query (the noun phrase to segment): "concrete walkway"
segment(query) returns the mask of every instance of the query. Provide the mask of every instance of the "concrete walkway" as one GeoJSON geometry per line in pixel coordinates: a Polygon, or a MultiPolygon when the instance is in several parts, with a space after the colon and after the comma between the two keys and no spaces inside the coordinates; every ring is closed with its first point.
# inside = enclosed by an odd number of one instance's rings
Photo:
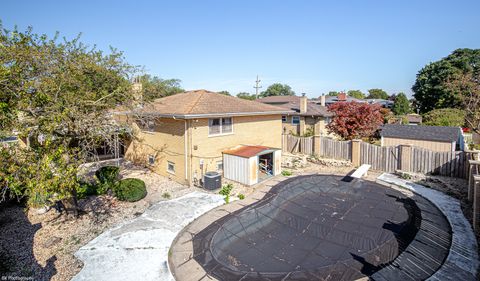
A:
{"type": "Polygon", "coordinates": [[[223,196],[196,191],[172,200],[159,202],[152,206],[142,215],[132,220],[123,223],[105,232],[78,250],[74,255],[84,262],[84,268],[71,280],[140,280],[144,281],[153,280],[174,280],[168,268],[168,258],[170,245],[176,236],[185,226],[204,213],[224,203],[223,196]]]}

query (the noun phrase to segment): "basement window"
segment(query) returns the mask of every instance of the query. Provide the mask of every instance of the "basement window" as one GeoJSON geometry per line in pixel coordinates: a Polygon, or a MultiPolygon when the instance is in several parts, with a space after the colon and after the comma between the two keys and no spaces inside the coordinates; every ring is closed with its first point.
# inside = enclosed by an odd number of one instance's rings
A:
{"type": "Polygon", "coordinates": [[[216,162],[217,172],[219,172],[223,171],[223,161],[218,161],[216,162]]]}
{"type": "Polygon", "coordinates": [[[148,157],[148,161],[149,165],[153,166],[155,163],[155,157],[153,155],[149,155],[148,157]]]}
{"type": "Polygon", "coordinates": [[[299,124],[300,124],[300,116],[292,116],[292,124],[296,125],[299,124]]]}
{"type": "Polygon", "coordinates": [[[231,117],[227,117],[229,118],[213,118],[209,119],[209,135],[211,136],[216,135],[229,134],[233,132],[233,121],[231,117]]]}
{"type": "Polygon", "coordinates": [[[172,161],[167,161],[167,172],[174,174],[175,174],[175,163],[171,162],[172,161]]]}

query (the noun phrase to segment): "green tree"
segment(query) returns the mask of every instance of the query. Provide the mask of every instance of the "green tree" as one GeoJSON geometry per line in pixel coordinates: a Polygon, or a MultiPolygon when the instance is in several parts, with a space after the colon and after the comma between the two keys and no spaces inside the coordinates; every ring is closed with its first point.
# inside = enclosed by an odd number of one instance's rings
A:
{"type": "Polygon", "coordinates": [[[366,97],[369,99],[382,99],[386,100],[390,97],[389,96],[384,90],[376,88],[377,89],[369,89],[368,91],[369,95],[366,97]]]}
{"type": "Polygon", "coordinates": [[[339,92],[335,91],[330,91],[330,93],[329,91],[327,95],[330,96],[338,96],[339,92]]]}
{"type": "Polygon", "coordinates": [[[96,147],[104,143],[112,145],[117,134],[129,134],[131,130],[109,118],[112,109],[118,106],[129,108],[133,105],[135,100],[130,81],[137,69],[124,61],[122,53],[114,49],[107,54],[88,47],[80,42],[78,37],[70,41],[65,39],[59,42],[56,37],[50,39],[45,35],[34,34],[31,28],[23,32],[17,30],[9,31],[0,27],[0,82],[0,109],[6,113],[1,116],[1,135],[7,135],[15,131],[22,137],[30,140],[30,149],[17,149],[13,147],[0,147],[0,194],[9,194],[13,196],[26,196],[31,205],[51,204],[57,200],[72,199],[77,211],[76,194],[79,184],[76,177],[79,165],[87,161],[96,147]]]}
{"type": "Polygon", "coordinates": [[[224,91],[217,92],[220,94],[227,95],[227,96],[231,96],[231,95],[228,91],[224,90],[224,91]]]}
{"type": "Polygon", "coordinates": [[[358,99],[363,99],[365,98],[365,94],[359,90],[349,90],[347,93],[348,96],[358,99]]]}
{"type": "Polygon", "coordinates": [[[180,85],[181,81],[178,79],[162,79],[156,76],[151,77],[153,76],[146,74],[139,77],[139,81],[142,85],[142,94],[143,100],[148,102],[158,98],[162,98],[163,97],[168,96],[179,93],[184,91],[180,85]]]}
{"type": "Polygon", "coordinates": [[[480,70],[475,73],[468,73],[464,74],[460,77],[448,83],[448,87],[454,91],[460,93],[461,100],[462,106],[462,110],[465,110],[465,122],[468,127],[478,134],[480,134],[480,70]]]}
{"type": "Polygon", "coordinates": [[[410,113],[411,111],[410,103],[408,99],[405,94],[401,92],[402,93],[398,93],[395,97],[394,104],[392,110],[394,114],[398,115],[402,115],[410,113]]]}
{"type": "Polygon", "coordinates": [[[430,63],[421,69],[417,74],[415,83],[412,88],[414,92],[414,97],[417,102],[417,106],[421,113],[425,113],[434,109],[445,108],[463,107],[461,93],[458,88],[448,86],[466,75],[480,72],[480,49],[458,49],[446,57],[438,61],[430,63]]]}
{"type": "Polygon", "coordinates": [[[423,117],[422,123],[426,125],[433,126],[448,126],[463,127],[465,123],[465,111],[460,109],[450,108],[443,108],[441,109],[436,109],[426,113],[423,117]]]}
{"type": "Polygon", "coordinates": [[[271,85],[268,88],[260,94],[261,97],[274,96],[291,96],[295,95],[295,93],[291,88],[289,85],[285,84],[276,83],[271,85]]]}
{"type": "Polygon", "coordinates": [[[245,92],[241,92],[236,95],[239,98],[249,100],[254,100],[256,99],[255,95],[251,95],[250,93],[245,92]]]}

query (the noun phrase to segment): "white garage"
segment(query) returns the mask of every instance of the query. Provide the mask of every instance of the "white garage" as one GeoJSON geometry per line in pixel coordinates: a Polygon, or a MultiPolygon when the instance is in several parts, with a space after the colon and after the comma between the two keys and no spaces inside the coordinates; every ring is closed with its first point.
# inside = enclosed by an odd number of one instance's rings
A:
{"type": "Polygon", "coordinates": [[[273,148],[262,146],[257,146],[241,145],[229,150],[223,151],[223,174],[224,178],[238,182],[247,185],[253,185],[281,173],[281,149],[273,148]]]}

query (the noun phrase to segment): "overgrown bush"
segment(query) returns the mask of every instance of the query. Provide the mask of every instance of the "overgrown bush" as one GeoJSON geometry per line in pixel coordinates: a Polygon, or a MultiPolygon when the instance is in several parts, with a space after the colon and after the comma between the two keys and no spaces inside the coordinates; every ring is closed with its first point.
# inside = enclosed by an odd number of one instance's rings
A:
{"type": "Polygon", "coordinates": [[[109,189],[113,189],[117,181],[119,174],[120,170],[119,167],[113,166],[104,166],[106,167],[102,167],[95,172],[95,174],[99,182],[99,184],[97,188],[97,193],[98,195],[105,194],[109,189]]]}
{"type": "Polygon", "coordinates": [[[143,199],[147,193],[145,184],[142,180],[133,178],[127,178],[129,179],[124,179],[120,181],[114,186],[113,190],[115,195],[119,200],[123,201],[134,202],[143,199]]]}
{"type": "Polygon", "coordinates": [[[82,199],[87,197],[88,196],[93,195],[97,195],[97,185],[93,184],[95,183],[84,182],[80,182],[79,185],[79,187],[77,189],[77,195],[78,199],[82,199]]]}
{"type": "Polygon", "coordinates": [[[229,202],[230,194],[233,188],[233,185],[231,184],[227,184],[223,186],[222,185],[221,191],[220,189],[219,194],[225,196],[225,203],[228,204],[229,202]]]}

